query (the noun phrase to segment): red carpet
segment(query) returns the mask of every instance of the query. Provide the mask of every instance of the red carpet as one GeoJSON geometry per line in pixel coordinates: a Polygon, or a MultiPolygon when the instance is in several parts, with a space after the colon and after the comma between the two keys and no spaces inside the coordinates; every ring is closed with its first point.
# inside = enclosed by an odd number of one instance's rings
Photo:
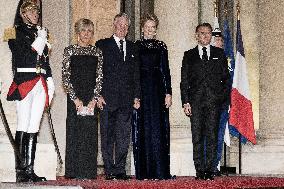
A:
{"type": "Polygon", "coordinates": [[[42,185],[65,186],[80,186],[85,189],[148,189],[202,189],[206,188],[211,189],[271,189],[284,189],[284,178],[268,177],[261,177],[239,176],[226,176],[218,177],[213,181],[194,180],[194,177],[179,177],[175,180],[151,181],[141,181],[133,179],[126,181],[111,181],[105,180],[101,175],[95,180],[88,180],[66,179],[64,177],[60,177],[55,181],[49,181],[42,183],[36,183],[42,185]]]}

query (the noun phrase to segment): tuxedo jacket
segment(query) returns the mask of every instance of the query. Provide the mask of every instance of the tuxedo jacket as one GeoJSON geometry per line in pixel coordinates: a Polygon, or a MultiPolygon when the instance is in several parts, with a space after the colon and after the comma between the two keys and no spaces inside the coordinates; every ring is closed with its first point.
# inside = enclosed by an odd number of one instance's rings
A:
{"type": "Polygon", "coordinates": [[[103,54],[103,78],[102,91],[101,93],[105,100],[107,108],[114,108],[121,107],[132,108],[134,98],[140,98],[140,82],[139,61],[137,53],[137,49],[134,43],[126,39],[126,55],[124,61],[122,53],[120,53],[119,48],[116,43],[114,37],[98,40],[95,45],[102,50],[103,54]]]}
{"type": "Polygon", "coordinates": [[[183,58],[181,72],[181,84],[180,82],[182,104],[190,103],[191,104],[199,104],[204,102],[215,103],[219,103],[222,105],[229,104],[230,86],[230,77],[228,67],[227,59],[224,53],[223,49],[212,46],[210,46],[210,56],[208,61],[203,61],[200,57],[198,49],[198,45],[196,47],[185,52],[183,58]]]}

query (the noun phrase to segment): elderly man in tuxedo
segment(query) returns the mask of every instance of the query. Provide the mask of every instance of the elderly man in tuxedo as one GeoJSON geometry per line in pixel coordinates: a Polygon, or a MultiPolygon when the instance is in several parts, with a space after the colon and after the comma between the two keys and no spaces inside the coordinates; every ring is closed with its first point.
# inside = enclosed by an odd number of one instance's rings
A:
{"type": "Polygon", "coordinates": [[[223,50],[219,48],[209,45],[212,37],[212,29],[211,25],[207,23],[203,23],[196,27],[196,39],[198,43],[196,47],[185,52],[182,63],[181,74],[181,82],[180,86],[181,90],[181,98],[185,114],[190,117],[191,125],[193,149],[193,158],[196,171],[196,179],[213,180],[214,162],[216,158],[218,129],[221,109],[224,105],[229,103],[229,74],[227,60],[223,50]]]}
{"type": "Polygon", "coordinates": [[[107,180],[118,179],[126,180],[130,178],[126,173],[125,169],[126,161],[130,140],[131,126],[131,122],[133,106],[138,109],[140,107],[140,103],[139,99],[140,93],[139,65],[136,47],[134,43],[125,39],[128,32],[130,21],[126,13],[120,13],[114,17],[114,34],[109,38],[103,39],[96,42],[96,46],[102,50],[104,59],[103,66],[103,75],[102,96],[98,100],[98,106],[101,110],[100,115],[101,147],[103,158],[106,177],[107,180]]]}

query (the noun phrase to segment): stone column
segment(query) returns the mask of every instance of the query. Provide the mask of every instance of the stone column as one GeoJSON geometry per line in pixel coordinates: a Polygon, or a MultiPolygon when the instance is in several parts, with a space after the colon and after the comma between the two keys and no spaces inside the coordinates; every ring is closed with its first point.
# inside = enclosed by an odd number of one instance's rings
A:
{"type": "MultiPolygon", "coordinates": [[[[70,2],[67,0],[63,1],[43,1],[43,26],[48,27],[51,37],[52,49],[50,57],[50,63],[52,71],[54,83],[55,83],[55,94],[51,108],[51,111],[53,120],[54,128],[62,158],[65,159],[65,132],[66,104],[66,95],[62,87],[62,83],[61,74],[63,51],[65,47],[69,45],[69,41],[71,33],[70,14],[70,2]]],[[[54,143],[53,142],[50,137],[48,125],[41,129],[45,130],[41,136],[42,139],[49,140],[50,143],[54,143]]],[[[58,169],[57,172],[58,175],[64,175],[64,163],[62,169],[58,169]]],[[[45,118],[46,123],[47,125],[47,121],[45,118]]]]}
{"type": "Polygon", "coordinates": [[[283,61],[284,51],[283,43],[284,39],[283,31],[284,25],[284,20],[282,19],[284,15],[283,9],[284,7],[284,2],[280,0],[268,1],[261,0],[259,3],[259,13],[260,35],[259,35],[261,51],[260,56],[261,60],[260,69],[260,84],[261,88],[260,93],[260,129],[264,129],[276,131],[283,131],[284,121],[283,117],[284,113],[284,89],[283,91],[284,85],[283,81],[284,75],[283,73],[284,67],[283,61]]]}
{"type": "Polygon", "coordinates": [[[158,39],[164,41],[167,45],[169,53],[169,60],[172,80],[173,98],[173,104],[170,110],[171,138],[171,173],[178,175],[195,175],[195,171],[192,158],[192,148],[190,128],[189,129],[190,122],[189,118],[185,116],[182,107],[180,96],[180,68],[181,68],[184,51],[194,47],[196,45],[195,36],[195,28],[198,23],[198,0],[181,0],[177,2],[160,0],[155,0],[155,11],[160,21],[159,27],[157,33],[158,39]]]}
{"type": "Polygon", "coordinates": [[[202,23],[205,22],[210,23],[214,28],[214,4],[215,0],[200,0],[199,6],[200,5],[199,9],[199,13],[200,17],[199,19],[202,23]]]}
{"type": "Polygon", "coordinates": [[[130,24],[128,32],[127,39],[131,41],[135,41],[136,35],[135,37],[136,31],[134,30],[136,30],[135,26],[136,20],[137,16],[136,18],[136,14],[135,10],[136,12],[135,5],[136,5],[138,0],[126,0],[125,3],[125,13],[129,16],[131,24],[130,24]]]}
{"type": "Polygon", "coordinates": [[[145,14],[149,13],[153,13],[154,11],[155,4],[155,0],[140,0],[140,4],[142,5],[140,5],[141,9],[141,16],[143,16],[145,14]]]}

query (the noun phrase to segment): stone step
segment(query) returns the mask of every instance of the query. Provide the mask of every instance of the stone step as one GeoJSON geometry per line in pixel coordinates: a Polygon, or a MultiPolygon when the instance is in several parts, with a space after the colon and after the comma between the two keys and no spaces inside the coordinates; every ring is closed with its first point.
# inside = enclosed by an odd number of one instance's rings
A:
{"type": "MultiPolygon", "coordinates": [[[[40,176],[44,176],[49,180],[56,180],[57,157],[53,144],[43,144],[39,143],[38,142],[37,147],[35,162],[35,173],[39,175],[40,176]]],[[[15,182],[15,162],[14,153],[10,143],[5,143],[0,141],[0,160],[1,158],[0,165],[0,182],[15,182]]]]}

